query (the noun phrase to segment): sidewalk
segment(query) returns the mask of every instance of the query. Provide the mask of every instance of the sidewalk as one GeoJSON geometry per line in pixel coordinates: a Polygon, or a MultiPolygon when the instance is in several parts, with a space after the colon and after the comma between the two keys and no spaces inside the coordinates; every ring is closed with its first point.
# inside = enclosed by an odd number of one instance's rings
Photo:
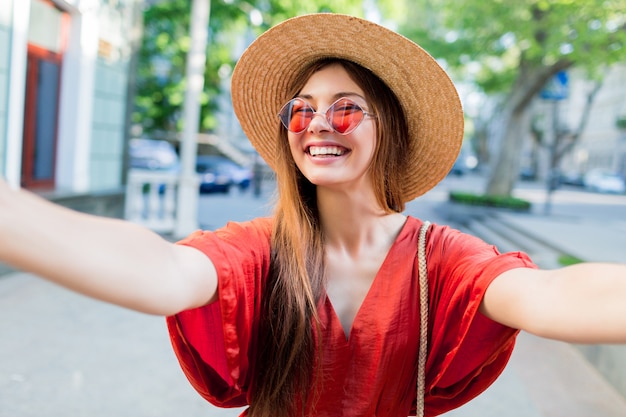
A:
{"type": "MultiPolygon", "coordinates": [[[[519,182],[514,191],[514,196],[524,199],[532,203],[532,210],[528,213],[519,213],[496,210],[496,217],[505,226],[504,234],[523,234],[546,247],[562,254],[567,254],[588,262],[626,262],[626,195],[609,195],[586,192],[581,188],[566,188],[556,191],[552,197],[551,208],[546,215],[546,195],[542,184],[519,182]]],[[[469,174],[466,178],[447,178],[434,191],[443,205],[447,202],[447,193],[452,190],[460,190],[479,193],[484,192],[486,178],[469,174]]]]}
{"type": "Polygon", "coordinates": [[[447,417],[626,417],[626,401],[575,348],[568,344],[539,338],[523,332],[518,337],[515,349],[507,367],[501,376],[487,391],[465,406],[444,415],[447,417]]]}
{"type": "Polygon", "coordinates": [[[626,262],[626,210],[623,221],[608,221],[601,219],[584,218],[580,217],[548,216],[537,214],[520,214],[512,215],[504,212],[498,215],[504,221],[515,227],[522,229],[529,235],[544,243],[559,249],[562,253],[571,255],[588,262],[626,262]]]}
{"type": "Polygon", "coordinates": [[[180,369],[170,344],[164,318],[139,313],[84,297],[31,275],[19,272],[0,277],[0,417],[178,417],[237,417],[242,410],[218,409],[210,405],[195,392],[180,369]]]}

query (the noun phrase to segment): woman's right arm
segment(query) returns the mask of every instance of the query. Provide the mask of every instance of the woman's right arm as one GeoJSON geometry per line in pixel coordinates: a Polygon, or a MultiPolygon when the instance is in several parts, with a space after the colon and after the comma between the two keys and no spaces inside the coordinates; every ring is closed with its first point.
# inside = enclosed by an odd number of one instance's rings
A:
{"type": "Polygon", "coordinates": [[[130,222],[84,214],[54,204],[27,191],[10,189],[6,183],[0,179],[0,261],[20,270],[27,271],[87,296],[142,312],[161,315],[171,315],[187,309],[207,304],[215,299],[217,288],[217,275],[214,266],[208,257],[196,249],[171,243],[154,233],[130,222]]]}

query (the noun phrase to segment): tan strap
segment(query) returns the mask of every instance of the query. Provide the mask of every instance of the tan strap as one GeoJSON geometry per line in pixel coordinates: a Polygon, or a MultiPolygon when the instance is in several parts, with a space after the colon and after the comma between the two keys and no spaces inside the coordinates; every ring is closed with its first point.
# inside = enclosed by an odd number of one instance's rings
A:
{"type": "Polygon", "coordinates": [[[427,357],[428,316],[428,284],[426,254],[426,234],[431,223],[426,220],[420,228],[418,242],[418,266],[420,294],[420,340],[418,358],[417,398],[416,417],[424,417],[425,387],[425,369],[427,357]]]}

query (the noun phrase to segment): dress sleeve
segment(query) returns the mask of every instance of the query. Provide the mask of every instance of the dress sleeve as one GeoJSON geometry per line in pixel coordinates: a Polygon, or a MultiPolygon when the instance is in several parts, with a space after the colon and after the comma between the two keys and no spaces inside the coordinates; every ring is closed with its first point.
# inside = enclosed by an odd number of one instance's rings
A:
{"type": "Polygon", "coordinates": [[[197,232],[178,243],[193,247],[205,253],[215,265],[218,278],[218,301],[205,306],[185,311],[167,318],[168,330],[174,351],[185,374],[198,393],[213,404],[220,407],[238,407],[247,405],[247,392],[249,373],[249,358],[253,350],[253,338],[262,284],[269,270],[271,222],[267,219],[260,219],[249,222],[241,223],[229,223],[225,228],[212,232],[197,232]]]}
{"type": "Polygon", "coordinates": [[[429,352],[427,363],[427,386],[426,405],[427,415],[438,415],[462,405],[481,393],[491,385],[503,370],[511,355],[518,330],[507,327],[491,320],[479,312],[479,306],[490,283],[503,272],[515,268],[537,268],[525,253],[517,252],[502,254],[494,247],[477,238],[444,226],[434,226],[429,234],[427,252],[430,289],[429,352]]]}

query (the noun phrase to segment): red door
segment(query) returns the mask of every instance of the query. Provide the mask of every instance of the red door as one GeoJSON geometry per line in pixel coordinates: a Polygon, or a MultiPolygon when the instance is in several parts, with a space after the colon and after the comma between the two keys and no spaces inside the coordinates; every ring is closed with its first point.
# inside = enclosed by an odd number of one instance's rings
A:
{"type": "Polygon", "coordinates": [[[28,51],[23,143],[22,164],[22,186],[29,188],[47,188],[54,186],[54,181],[58,119],[59,95],[61,64],[61,55],[45,50],[34,45],[29,45],[28,51]]]}
{"type": "Polygon", "coordinates": [[[27,188],[53,188],[55,180],[55,172],[61,72],[61,65],[67,38],[67,31],[69,27],[69,14],[59,9],[49,0],[34,0],[31,4],[31,12],[27,61],[23,137],[21,185],[27,188]]]}

